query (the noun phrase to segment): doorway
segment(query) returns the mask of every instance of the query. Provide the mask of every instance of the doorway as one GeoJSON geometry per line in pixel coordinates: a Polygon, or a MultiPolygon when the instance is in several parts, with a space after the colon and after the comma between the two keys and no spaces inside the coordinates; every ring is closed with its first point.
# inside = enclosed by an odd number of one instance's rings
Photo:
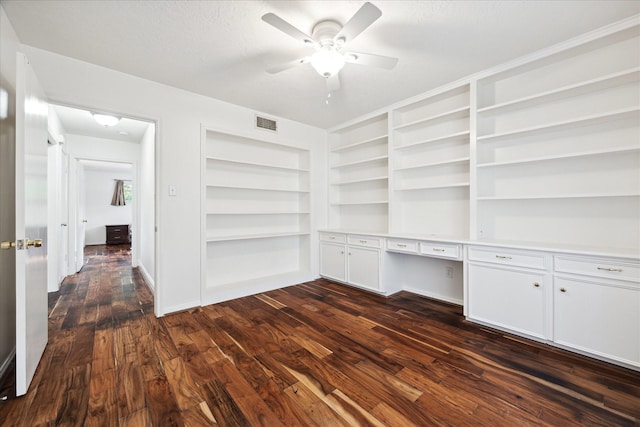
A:
{"type": "Polygon", "coordinates": [[[58,135],[67,157],[68,166],[68,201],[67,218],[61,218],[59,226],[68,225],[67,250],[67,274],[73,274],[79,271],[84,263],[84,250],[86,245],[106,244],[106,225],[126,225],[131,229],[131,265],[138,268],[150,287],[154,292],[155,266],[155,145],[156,134],[154,122],[112,113],[108,114],[115,119],[113,124],[108,126],[97,122],[95,110],[66,105],[50,104],[49,124],[50,134],[58,135]],[[110,206],[116,180],[122,180],[132,189],[129,200],[125,202],[125,206],[110,206]]]}

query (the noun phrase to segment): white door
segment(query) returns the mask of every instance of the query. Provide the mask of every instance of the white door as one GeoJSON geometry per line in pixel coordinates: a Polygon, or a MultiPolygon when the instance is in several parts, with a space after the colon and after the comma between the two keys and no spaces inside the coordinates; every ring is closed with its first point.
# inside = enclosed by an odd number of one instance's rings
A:
{"type": "Polygon", "coordinates": [[[60,201],[59,205],[61,222],[59,226],[58,251],[59,255],[58,260],[58,283],[59,285],[68,273],[68,236],[69,226],[68,228],[69,217],[68,213],[69,209],[68,205],[69,201],[68,194],[68,173],[69,175],[68,157],[63,147],[61,149],[61,168],[60,166],[61,173],[59,186],[60,190],[60,201]]]}
{"type": "Polygon", "coordinates": [[[84,264],[84,254],[86,226],[87,221],[85,213],[85,200],[84,193],[85,189],[84,184],[84,166],[76,161],[79,165],[76,169],[76,180],[77,184],[76,188],[77,194],[76,198],[77,206],[77,214],[76,221],[77,225],[76,230],[77,231],[76,238],[76,267],[75,271],[79,272],[82,268],[84,264]]]}
{"type": "Polygon", "coordinates": [[[47,343],[48,338],[47,261],[47,246],[44,240],[47,235],[47,126],[48,106],[42,89],[26,57],[18,52],[17,63],[16,92],[16,165],[15,173],[16,185],[15,203],[16,219],[16,365],[16,394],[21,395],[26,393],[47,343]],[[38,241],[43,242],[40,247],[38,241]]]}

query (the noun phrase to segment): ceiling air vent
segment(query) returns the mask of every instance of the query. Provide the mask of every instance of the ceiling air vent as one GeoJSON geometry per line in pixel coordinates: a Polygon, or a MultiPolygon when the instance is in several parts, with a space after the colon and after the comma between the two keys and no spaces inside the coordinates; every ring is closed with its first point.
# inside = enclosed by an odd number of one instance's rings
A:
{"type": "Polygon", "coordinates": [[[256,127],[259,128],[275,132],[277,131],[277,122],[274,120],[262,117],[256,115],[256,127]]]}

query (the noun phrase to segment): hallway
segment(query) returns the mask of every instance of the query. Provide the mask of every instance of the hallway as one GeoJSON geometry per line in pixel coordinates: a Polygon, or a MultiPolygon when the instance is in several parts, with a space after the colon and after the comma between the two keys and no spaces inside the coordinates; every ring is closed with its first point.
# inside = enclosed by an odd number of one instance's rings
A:
{"type": "MultiPolygon", "coordinates": [[[[5,426],[32,426],[53,422],[65,425],[91,425],[89,415],[84,422],[86,408],[93,408],[100,417],[97,425],[109,425],[108,408],[96,408],[96,404],[109,404],[108,395],[115,397],[117,380],[116,365],[128,351],[136,350],[131,333],[136,332],[148,334],[149,319],[155,320],[153,313],[153,296],[136,270],[132,269],[130,247],[121,245],[96,245],[85,247],[85,264],[80,273],[66,277],[58,292],[49,294],[49,342],[27,395],[19,399],[0,402],[0,425],[5,426]]],[[[9,390],[9,396],[15,396],[15,390],[9,390]]]]}

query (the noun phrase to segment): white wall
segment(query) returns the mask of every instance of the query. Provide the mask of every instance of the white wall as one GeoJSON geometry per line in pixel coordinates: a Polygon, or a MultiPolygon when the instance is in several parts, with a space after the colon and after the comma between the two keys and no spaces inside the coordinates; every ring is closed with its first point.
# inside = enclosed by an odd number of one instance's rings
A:
{"type": "Polygon", "coordinates": [[[137,222],[139,231],[138,236],[138,260],[137,264],[146,281],[153,290],[155,286],[155,256],[154,252],[155,244],[155,168],[155,125],[150,125],[140,141],[140,155],[138,187],[139,200],[140,200],[139,218],[137,222]]]}
{"type": "MultiPolygon", "coordinates": [[[[156,237],[159,250],[156,269],[156,314],[161,314],[200,305],[201,238],[200,131],[202,123],[217,128],[262,136],[264,131],[255,130],[253,126],[255,111],[146,80],[28,46],[22,46],[50,99],[59,103],[116,112],[132,117],[146,118],[158,122],[157,133],[157,222],[158,230],[156,237]],[[178,196],[168,198],[167,185],[175,185],[178,196]]],[[[313,191],[324,191],[324,152],[326,145],[326,130],[279,118],[278,139],[312,149],[312,182],[318,183],[313,191]]],[[[317,237],[315,226],[311,230],[311,244],[314,273],[317,274],[317,237]]],[[[314,207],[318,217],[322,217],[325,206],[319,201],[314,207]]]]}
{"type": "Polygon", "coordinates": [[[133,180],[133,169],[123,170],[119,168],[110,170],[108,166],[103,169],[85,168],[85,179],[83,183],[86,225],[85,232],[85,245],[106,244],[106,225],[132,225],[133,216],[132,203],[128,202],[123,206],[112,206],[111,202],[115,185],[115,179],[133,180]]]}

